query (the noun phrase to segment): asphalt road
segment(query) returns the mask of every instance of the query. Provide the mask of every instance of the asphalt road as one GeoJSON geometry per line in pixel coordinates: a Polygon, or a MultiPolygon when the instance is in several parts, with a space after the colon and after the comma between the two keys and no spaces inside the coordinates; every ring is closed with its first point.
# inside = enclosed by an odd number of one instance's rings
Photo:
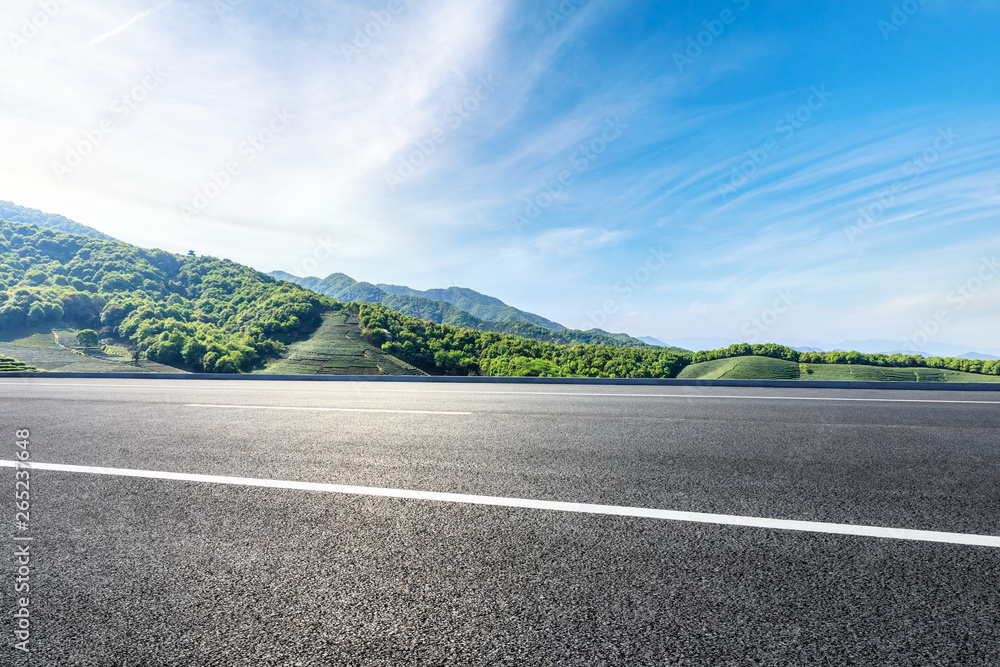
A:
{"type": "MultiPolygon", "coordinates": [[[[14,528],[15,469],[1,466],[4,552],[0,664],[75,665],[799,665],[1000,665],[1000,547],[600,514],[423,499],[46,469],[30,470],[30,524],[23,532],[14,528]],[[17,547],[30,544],[30,655],[15,649],[17,547]]],[[[0,382],[0,461],[17,455],[15,429],[29,429],[31,462],[617,506],[1000,537],[1000,393],[629,387],[10,379],[0,382]]]]}

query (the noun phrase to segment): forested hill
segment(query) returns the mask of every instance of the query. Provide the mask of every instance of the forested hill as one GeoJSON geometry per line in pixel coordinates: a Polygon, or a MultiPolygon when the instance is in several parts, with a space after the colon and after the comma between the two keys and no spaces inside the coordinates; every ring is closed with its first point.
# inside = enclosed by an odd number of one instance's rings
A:
{"type": "Polygon", "coordinates": [[[177,256],[160,250],[148,250],[119,242],[62,233],[24,223],[0,222],[0,329],[52,326],[62,323],[99,330],[103,336],[119,336],[129,340],[151,360],[167,364],[185,364],[196,370],[210,372],[234,372],[252,369],[264,356],[276,354],[283,348],[282,339],[302,333],[318,321],[321,313],[336,302],[290,283],[283,282],[232,261],[210,257],[177,256]]]}
{"type": "MultiPolygon", "coordinates": [[[[66,234],[28,224],[0,221],[0,331],[67,326],[97,329],[102,336],[126,338],[152,361],[210,372],[240,372],[258,367],[263,359],[280,355],[286,342],[313,333],[324,312],[345,309],[356,315],[364,337],[380,350],[428,372],[461,375],[569,375],[595,377],[672,377],[689,364],[738,357],[769,357],[793,364],[820,364],[893,368],[937,368],[976,374],[1000,375],[1000,362],[901,355],[864,355],[856,352],[819,354],[802,353],[779,345],[734,345],[727,349],[692,354],[653,346],[572,345],[470,328],[459,328],[407,316],[382,304],[343,303],[228,260],[211,257],[179,256],[159,250],[147,250],[124,243],[66,234]]],[[[575,332],[542,330],[555,339],[575,332]]],[[[542,329],[531,324],[514,322],[503,326],[542,329]]],[[[395,299],[420,299],[404,295],[388,295],[395,299]]],[[[576,332],[611,338],[598,332],[576,332]]]]}
{"type": "Polygon", "coordinates": [[[379,303],[404,314],[434,323],[506,334],[559,345],[604,345],[614,347],[649,347],[647,343],[623,334],[614,334],[598,330],[586,331],[571,330],[540,316],[508,306],[498,299],[464,288],[452,288],[422,292],[405,287],[359,282],[342,273],[335,273],[325,278],[309,277],[302,278],[276,270],[270,276],[289,281],[343,302],[379,303]],[[500,320],[485,319],[463,309],[455,303],[469,305],[479,313],[488,313],[500,320]],[[420,294],[449,298],[455,302],[427,297],[420,294]]]}
{"type": "Polygon", "coordinates": [[[430,322],[393,311],[381,304],[351,303],[347,307],[359,320],[365,337],[384,352],[424,370],[447,375],[514,376],[568,376],[614,378],[672,378],[691,361],[691,356],[658,347],[626,348],[601,345],[559,345],[510,335],[459,328],[430,322]]]}
{"type": "Polygon", "coordinates": [[[495,322],[522,322],[557,331],[566,329],[567,327],[536,314],[530,313],[513,307],[494,297],[482,294],[471,289],[454,286],[443,289],[434,289],[422,291],[403,286],[383,284],[375,285],[381,290],[391,295],[408,296],[449,303],[484,321],[495,322]]]}
{"type": "MultiPolygon", "coordinates": [[[[871,369],[943,369],[969,374],[953,381],[973,381],[977,375],[1000,375],[1000,362],[897,354],[893,355],[850,353],[804,353],[776,344],[737,344],[724,349],[691,353],[660,347],[634,348],[615,348],[601,345],[563,346],[502,334],[465,329],[431,323],[393,311],[380,304],[350,303],[346,308],[358,317],[365,338],[384,352],[429,372],[453,375],[514,376],[572,376],[610,378],[671,378],[687,367],[704,365],[727,359],[751,360],[765,358],[777,361],[783,372],[792,369],[796,378],[816,372],[810,365],[857,369],[859,377],[874,375],[871,369]]],[[[789,379],[789,375],[764,375],[737,376],[733,379],[789,379]]],[[[883,373],[885,379],[918,379],[915,373],[883,373]]],[[[704,377],[696,373],[690,377],[704,377]]]]}
{"type": "Polygon", "coordinates": [[[45,213],[39,210],[20,206],[8,201],[0,200],[0,220],[30,224],[66,233],[79,235],[101,240],[114,240],[112,237],[97,230],[74,221],[61,215],[45,213]]]}

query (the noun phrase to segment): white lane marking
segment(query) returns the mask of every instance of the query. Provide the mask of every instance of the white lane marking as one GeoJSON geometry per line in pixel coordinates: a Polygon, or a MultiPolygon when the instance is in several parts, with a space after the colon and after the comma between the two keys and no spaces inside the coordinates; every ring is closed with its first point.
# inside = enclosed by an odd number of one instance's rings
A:
{"type": "Polygon", "coordinates": [[[454,503],[655,519],[699,523],[869,537],[966,545],[1000,548],[1000,536],[905,529],[885,527],[777,519],[644,508],[537,500],[344,485],[141,470],[31,462],[27,464],[2,459],[0,466],[14,467],[19,464],[34,470],[44,470],[130,477],[309,491],[454,503]]]}
{"type": "Polygon", "coordinates": [[[187,404],[185,407],[231,409],[266,410],[301,411],[352,412],[373,413],[412,414],[439,415],[454,415],[465,416],[472,415],[472,412],[442,411],[407,410],[363,408],[304,407],[265,406],[259,405],[227,405],[205,404],[187,404]]]}
{"type": "MultiPolygon", "coordinates": [[[[314,391],[322,389],[354,390],[360,393],[433,393],[454,394],[568,396],[577,396],[615,398],[676,398],[701,399],[803,401],[882,402],[948,404],[999,405],[1000,401],[957,400],[951,399],[914,399],[847,397],[812,397],[688,394],[615,393],[603,392],[576,392],[465,390],[419,389],[392,389],[376,387],[361,388],[346,382],[341,384],[332,381],[329,385],[297,389],[289,387],[282,391],[314,391]]],[[[69,388],[127,388],[176,389],[209,388],[202,380],[196,384],[132,385],[86,384],[82,382],[62,383],[0,382],[0,385],[29,386],[47,386],[69,388]]],[[[242,384],[237,387],[230,381],[212,385],[212,389],[226,388],[274,391],[274,386],[262,386],[273,382],[285,384],[283,381],[265,381],[242,384]]],[[[857,389],[833,390],[836,391],[857,391],[857,389]]]]}

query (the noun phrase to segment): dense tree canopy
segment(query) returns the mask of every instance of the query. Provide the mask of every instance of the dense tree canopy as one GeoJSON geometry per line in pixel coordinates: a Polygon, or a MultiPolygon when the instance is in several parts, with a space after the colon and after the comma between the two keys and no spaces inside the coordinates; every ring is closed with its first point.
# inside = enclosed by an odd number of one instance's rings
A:
{"type": "Polygon", "coordinates": [[[12,222],[29,223],[40,227],[44,227],[65,233],[75,234],[97,239],[113,240],[113,238],[97,230],[75,222],[61,215],[45,213],[39,210],[20,206],[8,201],[0,200],[0,220],[6,220],[12,222]]]}
{"type": "Polygon", "coordinates": [[[673,377],[690,361],[690,357],[660,348],[620,348],[598,345],[565,346],[493,332],[486,332],[438,324],[406,316],[379,304],[352,303],[348,306],[358,318],[366,337],[386,352],[425,370],[451,375],[518,376],[570,376],[614,378],[673,377]]]}
{"type": "Polygon", "coordinates": [[[0,222],[0,330],[64,324],[98,329],[103,336],[117,335],[129,340],[150,359],[168,364],[186,364],[199,371],[236,372],[251,369],[263,357],[282,350],[281,338],[298,333],[314,324],[322,311],[334,305],[330,299],[227,260],[209,257],[179,256],[159,250],[146,250],[120,242],[69,235],[27,224],[0,222]]]}
{"type": "MultiPolygon", "coordinates": [[[[852,364],[891,367],[930,367],[1000,376],[1000,361],[843,352],[805,353],[779,345],[742,344],[693,354],[649,346],[626,347],[604,344],[559,344],[567,332],[547,331],[552,339],[537,340],[506,333],[456,327],[407,316],[382,304],[352,303],[346,306],[324,296],[227,260],[146,250],[120,242],[65,234],[28,224],[0,222],[0,329],[68,325],[126,339],[151,359],[166,364],[182,364],[205,372],[242,372],[284,349],[282,341],[309,331],[324,310],[344,306],[357,316],[367,339],[382,350],[429,372],[450,375],[525,376],[569,376],[622,378],[674,378],[687,364],[754,354],[802,363],[852,364]]],[[[508,322],[507,327],[539,328],[524,322],[508,322]]]]}

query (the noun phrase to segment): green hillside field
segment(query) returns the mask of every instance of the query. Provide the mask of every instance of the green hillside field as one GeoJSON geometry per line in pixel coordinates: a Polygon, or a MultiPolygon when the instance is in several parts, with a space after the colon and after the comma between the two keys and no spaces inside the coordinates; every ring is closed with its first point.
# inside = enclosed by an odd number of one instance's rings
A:
{"type": "Polygon", "coordinates": [[[426,375],[426,373],[385,353],[363,339],[357,319],[342,311],[331,311],[323,314],[321,325],[306,339],[289,344],[279,358],[269,360],[264,367],[253,372],[263,374],[321,375],[426,375]]]}
{"type": "Polygon", "coordinates": [[[105,350],[94,348],[85,351],[72,345],[60,345],[59,341],[69,342],[74,340],[71,330],[63,329],[55,332],[47,329],[22,329],[13,331],[0,331],[0,356],[12,357],[33,368],[27,369],[15,369],[20,371],[34,370],[89,373],[122,372],[134,373],[163,372],[177,373],[186,371],[143,359],[138,365],[133,365],[123,349],[110,346],[105,350]]]}
{"type": "Polygon", "coordinates": [[[676,376],[683,379],[740,379],[793,380],[803,379],[827,381],[889,381],[912,382],[917,381],[940,382],[1000,382],[1000,376],[969,373],[935,368],[898,368],[861,365],[801,363],[758,356],[742,356],[690,364],[676,376]]]}

